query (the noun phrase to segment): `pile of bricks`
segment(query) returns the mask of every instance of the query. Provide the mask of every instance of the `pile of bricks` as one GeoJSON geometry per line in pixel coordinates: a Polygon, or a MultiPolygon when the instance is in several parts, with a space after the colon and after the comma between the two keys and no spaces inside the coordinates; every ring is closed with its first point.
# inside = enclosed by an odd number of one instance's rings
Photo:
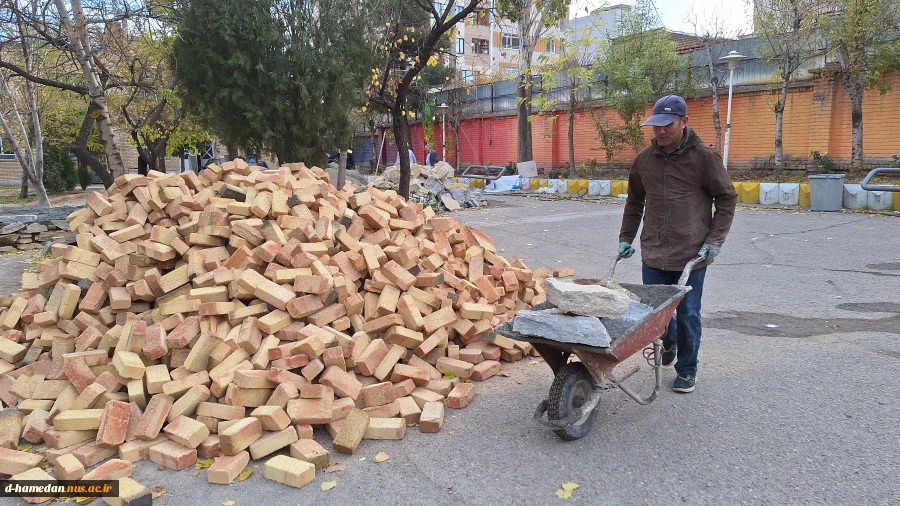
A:
{"type": "Polygon", "coordinates": [[[51,478],[40,464],[46,459],[58,479],[120,479],[127,503],[144,497],[150,491],[130,478],[132,462],[146,459],[171,469],[185,469],[204,457],[216,459],[206,472],[209,483],[230,484],[252,460],[267,458],[263,476],[294,487],[306,485],[330,462],[329,451],[312,439],[315,427],[332,435],[334,451],[353,455],[363,439],[403,439],[408,427],[417,425],[421,432],[438,432],[442,426],[445,408],[464,408],[476,394],[475,384],[501,372],[501,361],[514,362],[533,351],[530,346],[489,332],[519,311],[543,300],[546,269],[529,270],[521,261],[500,257],[490,237],[386,191],[349,186],[338,192],[321,169],[292,164],[264,172],[237,161],[208,167],[203,173],[122,175],[105,194],[91,193],[86,206],[66,219],[76,236],[76,245],[55,244],[36,272],[23,274],[23,292],[0,300],[0,412],[0,473],[19,479],[51,478]],[[17,450],[21,440],[47,445],[46,454],[17,450]]]}

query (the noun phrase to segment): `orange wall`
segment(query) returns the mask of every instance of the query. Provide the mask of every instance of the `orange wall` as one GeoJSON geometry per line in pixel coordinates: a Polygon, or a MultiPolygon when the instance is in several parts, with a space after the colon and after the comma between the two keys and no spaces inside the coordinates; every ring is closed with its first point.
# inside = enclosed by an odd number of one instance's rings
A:
{"type": "MultiPolygon", "coordinates": [[[[851,151],[850,103],[847,94],[839,81],[819,78],[804,86],[790,90],[787,102],[783,126],[785,155],[806,160],[812,150],[827,153],[835,160],[849,160],[851,151]]],[[[775,120],[774,107],[778,97],[778,90],[735,93],[733,98],[729,166],[733,168],[747,168],[757,159],[769,157],[774,153],[775,120]]],[[[515,116],[495,116],[464,121],[460,129],[461,165],[484,164],[502,165],[516,160],[517,124],[515,116]]],[[[888,158],[900,152],[895,135],[900,128],[900,77],[892,76],[893,89],[885,95],[870,89],[866,90],[863,109],[864,125],[864,156],[871,159],[888,158]]],[[[556,121],[548,121],[549,115],[535,115],[532,122],[534,159],[543,167],[565,167],[568,163],[568,120],[565,111],[552,113],[556,121]]],[[[575,160],[577,166],[595,157],[601,164],[606,159],[597,139],[596,116],[619,122],[614,112],[598,109],[577,111],[575,121],[575,160]]],[[[715,134],[712,119],[712,101],[710,96],[688,100],[689,122],[707,145],[715,145],[715,134]]],[[[727,92],[719,100],[723,143],[727,110],[727,92]]],[[[615,156],[614,162],[626,163],[634,157],[635,151],[625,150],[615,156]]],[[[440,122],[435,123],[435,143],[440,146],[440,122]]],[[[455,150],[448,148],[447,160],[455,164],[455,150]]],[[[645,143],[652,141],[652,131],[645,128],[645,143]]],[[[417,157],[421,148],[422,140],[414,142],[417,157]]],[[[453,132],[448,128],[448,138],[453,139],[453,132]]],[[[421,140],[421,128],[416,131],[421,140]]]]}

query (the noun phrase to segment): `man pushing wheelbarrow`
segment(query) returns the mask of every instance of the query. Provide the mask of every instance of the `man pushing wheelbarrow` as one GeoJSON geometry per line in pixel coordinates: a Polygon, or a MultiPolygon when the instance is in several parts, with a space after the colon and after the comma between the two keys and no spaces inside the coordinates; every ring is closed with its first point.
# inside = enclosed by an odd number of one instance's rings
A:
{"type": "Polygon", "coordinates": [[[654,144],[641,152],[632,165],[618,251],[607,280],[547,279],[547,301],[522,312],[495,332],[531,343],[556,375],[547,398],[539,404],[533,417],[567,441],[581,438],[589,432],[597,415],[601,392],[616,387],[643,406],[656,399],[661,385],[661,366],[675,364],[677,376],[672,389],[685,393],[694,391],[701,331],[700,304],[706,267],[719,252],[733,220],[737,194],[718,154],[707,147],[689,126],[685,102],[678,96],[666,96],[655,104],[652,116],[643,124],[654,127],[654,144]],[[647,398],[636,393],[623,383],[639,370],[637,366],[625,373],[615,373],[618,366],[641,350],[656,374],[655,388],[647,398]],[[634,255],[632,243],[643,220],[641,240],[643,285],[619,284],[612,278],[617,260],[634,255]]]}
{"type": "Polygon", "coordinates": [[[731,227],[737,199],[737,193],[719,154],[707,147],[688,125],[687,106],[681,97],[671,95],[659,99],[654,106],[652,115],[641,126],[652,126],[655,136],[651,145],[637,155],[630,170],[628,191],[619,238],[619,254],[627,259],[634,253],[633,242],[643,217],[643,229],[640,240],[643,284],[648,285],[675,284],[685,265],[695,256],[706,257],[695,266],[687,281],[691,289],[680,303],[663,339],[662,365],[667,366],[674,364],[677,377],[673,385],[673,391],[684,393],[694,391],[701,334],[701,301],[707,266],[719,252],[731,227]]]}

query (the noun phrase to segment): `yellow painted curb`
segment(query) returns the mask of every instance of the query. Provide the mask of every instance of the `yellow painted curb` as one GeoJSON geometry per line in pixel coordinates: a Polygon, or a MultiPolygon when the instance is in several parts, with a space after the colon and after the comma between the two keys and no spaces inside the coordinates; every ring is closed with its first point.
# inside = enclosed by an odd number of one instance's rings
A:
{"type": "Polygon", "coordinates": [[[741,185],[741,202],[747,204],[759,204],[759,183],[755,183],[743,182],[741,185]]]}
{"type": "Polygon", "coordinates": [[[568,180],[568,184],[567,191],[571,194],[575,194],[586,193],[588,188],[588,181],[581,179],[574,180],[568,180]]]}
{"type": "Polygon", "coordinates": [[[627,194],[628,188],[628,181],[611,181],[611,196],[616,197],[620,194],[627,194]]]}
{"type": "Polygon", "coordinates": [[[470,187],[475,188],[483,188],[485,185],[485,181],[482,179],[471,179],[470,183],[470,187]]]}
{"type": "Polygon", "coordinates": [[[799,200],[798,204],[802,207],[811,207],[810,187],[808,183],[801,183],[799,186],[799,200]]]}
{"type": "Polygon", "coordinates": [[[894,192],[892,196],[892,206],[893,210],[895,210],[900,211],[900,193],[896,192],[894,192]]]}

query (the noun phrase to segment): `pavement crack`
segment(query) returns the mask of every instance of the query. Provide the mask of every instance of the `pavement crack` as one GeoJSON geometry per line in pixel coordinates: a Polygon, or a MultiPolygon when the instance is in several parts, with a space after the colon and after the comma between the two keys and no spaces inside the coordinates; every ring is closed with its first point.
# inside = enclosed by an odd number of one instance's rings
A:
{"type": "Polygon", "coordinates": [[[854,220],[852,221],[834,224],[819,228],[813,228],[805,230],[786,232],[770,233],[760,232],[761,234],[765,234],[768,236],[782,236],[789,235],[802,234],[810,232],[827,230],[843,226],[849,225],[863,221],[866,221],[870,218],[864,218],[862,219],[854,220]]]}

